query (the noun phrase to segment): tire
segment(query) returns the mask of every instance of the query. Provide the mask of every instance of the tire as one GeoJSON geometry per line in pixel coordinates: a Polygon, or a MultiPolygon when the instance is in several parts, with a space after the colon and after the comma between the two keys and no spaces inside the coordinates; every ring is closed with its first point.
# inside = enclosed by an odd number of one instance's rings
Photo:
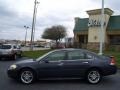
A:
{"type": "Polygon", "coordinates": [[[23,57],[22,56],[22,51],[19,55],[19,58],[23,57]]]}
{"type": "Polygon", "coordinates": [[[23,69],[20,73],[19,80],[24,84],[30,84],[32,83],[36,80],[35,77],[36,79],[35,74],[31,69],[23,69]]]}
{"type": "Polygon", "coordinates": [[[15,53],[12,57],[13,60],[16,60],[17,59],[17,55],[15,53]]]}
{"type": "Polygon", "coordinates": [[[96,84],[100,82],[102,78],[102,76],[99,70],[95,69],[90,69],[92,70],[89,70],[86,76],[87,81],[91,84],[96,84]]]}
{"type": "Polygon", "coordinates": [[[17,55],[19,56],[20,59],[22,56],[22,54],[17,55]]]}

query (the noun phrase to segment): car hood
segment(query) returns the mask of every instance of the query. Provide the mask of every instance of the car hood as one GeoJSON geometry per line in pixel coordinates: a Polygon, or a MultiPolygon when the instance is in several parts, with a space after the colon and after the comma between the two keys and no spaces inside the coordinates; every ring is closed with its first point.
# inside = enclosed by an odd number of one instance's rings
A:
{"type": "Polygon", "coordinates": [[[0,52],[7,52],[11,50],[12,49],[0,49],[0,52]]]}
{"type": "Polygon", "coordinates": [[[15,64],[25,64],[37,62],[33,59],[26,59],[28,60],[24,60],[16,62],[15,64]]]}

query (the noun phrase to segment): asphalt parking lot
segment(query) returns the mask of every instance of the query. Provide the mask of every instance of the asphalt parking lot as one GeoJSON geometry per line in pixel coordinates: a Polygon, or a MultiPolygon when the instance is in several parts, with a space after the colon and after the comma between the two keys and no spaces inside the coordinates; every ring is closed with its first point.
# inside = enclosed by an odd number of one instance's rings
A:
{"type": "Polygon", "coordinates": [[[120,86],[120,72],[118,69],[118,73],[115,75],[110,76],[106,77],[104,77],[102,81],[98,84],[94,85],[91,85],[87,83],[83,80],[45,80],[39,81],[35,83],[29,85],[25,85],[18,82],[7,77],[7,72],[6,74],[7,69],[9,66],[10,65],[15,62],[21,60],[23,60],[23,58],[21,59],[19,59],[15,61],[9,60],[0,61],[0,90],[119,90],[120,86]]]}

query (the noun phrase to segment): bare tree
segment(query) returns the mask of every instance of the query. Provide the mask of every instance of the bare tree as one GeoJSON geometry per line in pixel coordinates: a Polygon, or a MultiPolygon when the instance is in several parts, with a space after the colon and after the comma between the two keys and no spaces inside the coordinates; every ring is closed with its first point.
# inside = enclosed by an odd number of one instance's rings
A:
{"type": "Polygon", "coordinates": [[[66,32],[66,28],[65,27],[61,25],[56,25],[58,26],[53,26],[49,28],[48,29],[47,27],[43,33],[42,38],[46,39],[55,40],[56,41],[56,45],[58,45],[58,42],[62,40],[67,34],[66,32]]]}

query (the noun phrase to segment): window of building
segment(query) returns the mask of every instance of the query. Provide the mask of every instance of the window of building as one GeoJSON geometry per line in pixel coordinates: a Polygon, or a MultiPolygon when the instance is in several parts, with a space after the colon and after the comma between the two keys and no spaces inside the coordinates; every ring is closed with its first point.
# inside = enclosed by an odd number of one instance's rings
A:
{"type": "Polygon", "coordinates": [[[110,44],[113,45],[120,45],[120,35],[110,35],[110,44]]]}

